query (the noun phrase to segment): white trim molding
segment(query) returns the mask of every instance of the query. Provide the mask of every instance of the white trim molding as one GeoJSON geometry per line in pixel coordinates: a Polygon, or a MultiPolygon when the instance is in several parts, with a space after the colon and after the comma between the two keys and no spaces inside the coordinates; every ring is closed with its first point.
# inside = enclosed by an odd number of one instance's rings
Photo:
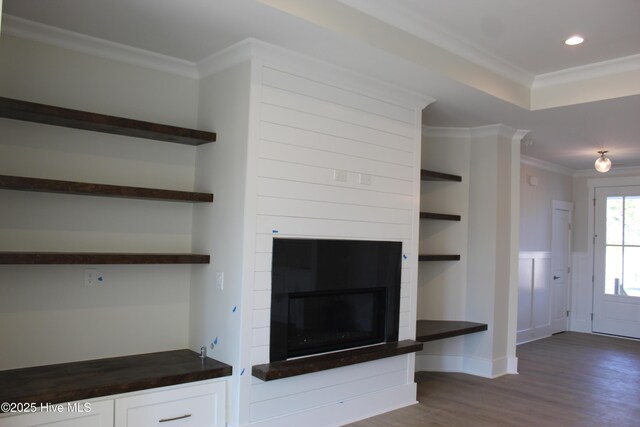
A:
{"type": "Polygon", "coordinates": [[[568,176],[575,176],[575,171],[569,168],[550,162],[531,157],[525,155],[521,155],[520,158],[521,163],[541,169],[557,173],[568,176]]]}
{"type": "Polygon", "coordinates": [[[629,56],[570,68],[548,73],[537,75],[534,80],[532,86],[532,90],[582,81],[632,71],[636,71],[640,70],[640,54],[629,56]]]}
{"type": "Polygon", "coordinates": [[[43,24],[6,14],[1,17],[3,21],[2,30],[3,34],[22,38],[83,53],[108,59],[166,72],[177,75],[192,78],[198,78],[196,65],[192,62],[125,45],[43,24]]]}

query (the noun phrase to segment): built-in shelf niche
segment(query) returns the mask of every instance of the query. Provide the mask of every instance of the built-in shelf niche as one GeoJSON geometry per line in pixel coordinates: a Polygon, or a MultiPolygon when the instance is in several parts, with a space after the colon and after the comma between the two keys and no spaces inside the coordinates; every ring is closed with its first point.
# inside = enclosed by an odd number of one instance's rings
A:
{"type": "MultiPolygon", "coordinates": [[[[195,146],[215,141],[216,133],[88,112],[8,98],[0,97],[0,117],[18,120],[153,140],[195,146]]],[[[209,203],[213,202],[213,194],[205,193],[80,182],[5,175],[0,175],[0,189],[68,194],[73,195],[113,197],[195,203],[200,202],[209,203]]],[[[208,264],[211,256],[204,254],[178,253],[118,253],[96,252],[46,252],[9,251],[0,253],[0,264],[151,264],[208,264]]]]}
{"type": "MultiPolygon", "coordinates": [[[[462,182],[462,176],[422,169],[421,170],[421,181],[439,181],[462,182]]],[[[420,262],[443,261],[456,261],[460,260],[460,255],[452,254],[421,254],[418,259],[420,262]]],[[[423,219],[457,221],[461,221],[461,215],[447,214],[431,212],[420,212],[420,218],[423,219]]]]}

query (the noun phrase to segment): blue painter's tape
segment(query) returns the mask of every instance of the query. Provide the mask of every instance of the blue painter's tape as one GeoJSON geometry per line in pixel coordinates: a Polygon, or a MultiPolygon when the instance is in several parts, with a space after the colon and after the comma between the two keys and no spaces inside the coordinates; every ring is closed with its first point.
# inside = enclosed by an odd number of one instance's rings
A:
{"type": "Polygon", "coordinates": [[[218,337],[215,337],[214,342],[213,340],[214,345],[217,345],[218,343],[218,337]]]}
{"type": "Polygon", "coordinates": [[[235,313],[237,309],[237,306],[234,306],[232,310],[232,312],[234,312],[235,313]]]}
{"type": "Polygon", "coordinates": [[[273,228],[272,233],[275,234],[279,233],[279,231],[275,229],[274,230],[273,228]]]}
{"type": "Polygon", "coordinates": [[[404,254],[403,255],[403,259],[405,259],[405,260],[409,258],[404,254]]]}
{"type": "Polygon", "coordinates": [[[245,370],[244,367],[241,371],[240,375],[242,376],[244,374],[245,370]]]}

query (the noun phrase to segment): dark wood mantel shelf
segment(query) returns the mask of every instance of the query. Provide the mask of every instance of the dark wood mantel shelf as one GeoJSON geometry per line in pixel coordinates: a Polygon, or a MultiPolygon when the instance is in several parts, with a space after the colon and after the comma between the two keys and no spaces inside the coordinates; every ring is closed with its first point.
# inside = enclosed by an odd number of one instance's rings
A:
{"type": "Polygon", "coordinates": [[[207,202],[209,203],[213,201],[213,194],[183,191],[112,185],[56,180],[37,178],[0,175],[0,189],[69,194],[80,195],[127,198],[184,202],[207,202]]]}
{"type": "Polygon", "coordinates": [[[148,389],[230,376],[232,372],[231,366],[210,358],[201,359],[197,353],[187,349],[128,356],[84,361],[0,371],[0,402],[27,403],[61,403],[148,389]]]}
{"type": "Polygon", "coordinates": [[[405,340],[397,342],[388,343],[355,349],[301,358],[252,366],[252,375],[264,381],[268,381],[321,371],[395,356],[419,351],[422,350],[423,344],[412,340],[405,340]]]}
{"type": "Polygon", "coordinates": [[[422,342],[426,342],[448,338],[477,332],[485,331],[489,328],[487,324],[465,321],[424,320],[417,320],[416,336],[416,340],[422,342]]]}
{"type": "Polygon", "coordinates": [[[210,263],[210,255],[198,254],[139,253],[107,253],[97,252],[93,253],[87,252],[0,252],[0,265],[41,264],[84,264],[88,265],[95,264],[206,264],[210,263]]]}
{"type": "Polygon", "coordinates": [[[191,129],[118,117],[82,111],[2,97],[0,97],[0,117],[86,130],[155,140],[195,146],[216,141],[216,134],[212,132],[191,129]]]}

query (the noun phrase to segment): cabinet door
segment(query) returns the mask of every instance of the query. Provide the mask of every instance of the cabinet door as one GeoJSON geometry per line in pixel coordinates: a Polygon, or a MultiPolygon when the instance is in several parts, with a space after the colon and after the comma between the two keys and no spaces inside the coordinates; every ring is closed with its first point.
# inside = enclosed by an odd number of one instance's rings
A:
{"type": "Polygon", "coordinates": [[[106,400],[97,402],[76,402],[57,404],[47,406],[43,406],[41,411],[32,413],[27,413],[0,418],[0,427],[29,427],[44,426],[67,427],[113,427],[113,400],[106,400]]]}
{"type": "Polygon", "coordinates": [[[169,427],[173,425],[183,427],[221,427],[225,425],[225,381],[153,392],[116,399],[115,404],[115,427],[131,427],[162,426],[169,427]]]}

